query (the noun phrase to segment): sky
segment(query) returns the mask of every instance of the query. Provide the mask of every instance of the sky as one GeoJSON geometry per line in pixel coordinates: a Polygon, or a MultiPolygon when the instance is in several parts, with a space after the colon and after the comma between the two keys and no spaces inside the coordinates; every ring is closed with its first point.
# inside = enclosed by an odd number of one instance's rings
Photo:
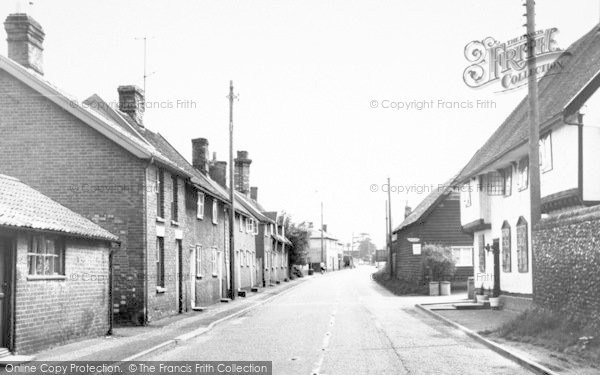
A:
{"type": "MultiPolygon", "coordinates": [[[[321,201],[328,230],[344,242],[350,242],[353,234],[368,233],[379,248],[385,244],[385,183],[391,178],[392,223],[395,228],[402,220],[406,203],[413,208],[436,186],[445,182],[462,168],[526,94],[526,88],[501,93],[498,84],[476,89],[466,86],[462,72],[470,65],[464,54],[466,44],[489,37],[505,42],[524,34],[523,0],[433,0],[411,1],[370,0],[237,1],[159,0],[33,0],[33,6],[24,1],[2,0],[0,12],[4,17],[18,10],[31,14],[44,27],[44,77],[82,102],[94,92],[109,102],[117,102],[117,86],[131,84],[144,86],[144,35],[147,39],[146,65],[147,69],[145,126],[166,138],[191,161],[191,138],[205,137],[219,160],[228,158],[228,83],[232,79],[239,98],[234,104],[234,150],[247,150],[251,159],[250,184],[258,187],[258,200],[269,210],[282,210],[292,215],[293,221],[319,223],[321,201]]],[[[600,2],[596,0],[549,0],[537,2],[537,29],[557,28],[556,42],[562,50],[600,22],[600,2]]],[[[6,55],[6,38],[1,38],[0,53],[6,55]]]]}

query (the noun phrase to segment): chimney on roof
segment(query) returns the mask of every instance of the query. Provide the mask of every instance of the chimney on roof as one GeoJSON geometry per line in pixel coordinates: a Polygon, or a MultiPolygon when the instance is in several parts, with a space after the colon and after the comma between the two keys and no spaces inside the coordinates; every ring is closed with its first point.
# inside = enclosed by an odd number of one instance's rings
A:
{"type": "Polygon", "coordinates": [[[257,197],[258,193],[258,187],[251,187],[250,190],[250,196],[254,201],[258,201],[257,197]]]}
{"type": "Polygon", "coordinates": [[[143,115],[145,111],[145,104],[144,91],[140,88],[134,85],[118,86],[119,102],[119,110],[129,115],[137,125],[143,127],[143,115]]]}
{"type": "Polygon", "coordinates": [[[411,207],[407,206],[405,206],[405,210],[404,217],[405,219],[410,215],[412,211],[411,207]]]}
{"type": "Polygon", "coordinates": [[[250,192],[249,176],[251,160],[248,157],[248,151],[237,151],[237,158],[234,159],[234,186],[236,190],[243,194],[248,195],[250,192]]]}
{"type": "Polygon", "coordinates": [[[29,15],[22,13],[13,13],[8,16],[4,23],[6,34],[7,32],[8,57],[18,63],[43,75],[43,43],[45,34],[40,24],[29,15]]]}
{"type": "Polygon", "coordinates": [[[327,224],[323,224],[322,227],[322,229],[324,233],[327,233],[327,224]]]}
{"type": "Polygon", "coordinates": [[[192,163],[193,167],[200,171],[202,174],[207,175],[209,172],[209,141],[205,138],[197,138],[192,140],[192,163]]]}
{"type": "Polygon", "coordinates": [[[209,168],[209,172],[210,178],[219,184],[223,188],[227,189],[227,161],[221,161],[213,160],[210,164],[209,168]]]}

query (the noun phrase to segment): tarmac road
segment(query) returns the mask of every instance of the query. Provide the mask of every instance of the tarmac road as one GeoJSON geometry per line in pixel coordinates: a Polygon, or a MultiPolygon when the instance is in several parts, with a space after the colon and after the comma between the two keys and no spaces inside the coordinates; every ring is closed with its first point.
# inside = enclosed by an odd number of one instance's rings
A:
{"type": "Polygon", "coordinates": [[[428,297],[396,297],[375,283],[370,276],[375,270],[371,265],[358,268],[319,275],[263,305],[218,326],[208,333],[165,352],[152,356],[149,360],[255,361],[262,360],[273,361],[273,374],[327,374],[512,374],[531,374],[527,370],[474,341],[460,331],[445,325],[415,309],[415,303],[426,302],[428,297]]]}

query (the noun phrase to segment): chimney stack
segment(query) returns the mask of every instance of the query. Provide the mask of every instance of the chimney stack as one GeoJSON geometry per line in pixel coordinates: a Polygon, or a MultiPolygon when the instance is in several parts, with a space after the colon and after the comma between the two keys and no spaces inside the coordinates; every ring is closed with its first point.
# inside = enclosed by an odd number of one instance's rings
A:
{"type": "Polygon", "coordinates": [[[412,211],[411,207],[407,206],[405,206],[405,209],[404,218],[406,218],[410,215],[412,211]]]}
{"type": "Polygon", "coordinates": [[[212,180],[216,182],[221,186],[227,190],[227,161],[213,161],[210,165],[209,173],[212,180]]]}
{"type": "Polygon", "coordinates": [[[31,17],[23,13],[13,13],[8,16],[4,23],[6,34],[7,32],[8,57],[23,66],[32,69],[43,76],[43,43],[45,34],[40,24],[31,17]]]}
{"type": "Polygon", "coordinates": [[[250,191],[249,177],[250,165],[252,161],[248,157],[248,151],[237,151],[237,158],[234,159],[234,186],[236,190],[245,195],[249,195],[250,191]]]}
{"type": "Polygon", "coordinates": [[[324,233],[327,233],[327,224],[323,224],[322,229],[324,233]]]}
{"type": "Polygon", "coordinates": [[[129,115],[137,125],[143,127],[143,115],[145,111],[145,104],[144,91],[140,88],[134,85],[118,86],[119,100],[119,110],[129,115]]]}
{"type": "Polygon", "coordinates": [[[250,196],[254,201],[258,201],[257,197],[258,193],[258,187],[251,187],[250,190],[250,196]]]}
{"type": "Polygon", "coordinates": [[[209,172],[209,151],[208,147],[209,143],[207,139],[203,138],[192,139],[192,163],[193,167],[200,171],[202,174],[207,175],[209,172]]]}

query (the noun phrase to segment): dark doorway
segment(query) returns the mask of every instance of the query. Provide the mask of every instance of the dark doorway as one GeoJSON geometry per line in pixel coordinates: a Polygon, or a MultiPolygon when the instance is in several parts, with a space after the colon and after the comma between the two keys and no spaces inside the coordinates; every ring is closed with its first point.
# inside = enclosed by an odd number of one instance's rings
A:
{"type": "Polygon", "coordinates": [[[12,336],[10,333],[11,309],[11,296],[12,264],[11,260],[12,248],[12,241],[9,239],[4,237],[0,237],[0,336],[0,348],[10,348],[10,337],[12,336]]]}
{"type": "Polygon", "coordinates": [[[183,313],[184,309],[183,305],[184,301],[183,296],[183,251],[182,240],[177,240],[178,261],[177,270],[178,294],[178,313],[183,313]]]}
{"type": "Polygon", "coordinates": [[[500,239],[493,239],[493,244],[492,248],[493,252],[494,279],[493,296],[496,297],[500,295],[500,289],[501,291],[500,284],[500,239]]]}

